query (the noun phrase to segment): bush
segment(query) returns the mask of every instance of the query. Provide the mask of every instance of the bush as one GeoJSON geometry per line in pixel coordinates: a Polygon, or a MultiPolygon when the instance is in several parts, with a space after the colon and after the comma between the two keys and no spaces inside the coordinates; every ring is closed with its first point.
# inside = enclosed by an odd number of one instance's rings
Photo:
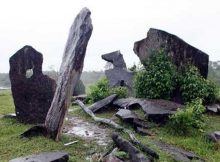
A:
{"type": "Polygon", "coordinates": [[[205,107],[202,105],[202,101],[201,99],[197,99],[189,103],[188,103],[184,109],[178,109],[177,112],[169,117],[169,124],[168,124],[170,129],[169,129],[172,133],[180,135],[186,135],[190,133],[191,131],[196,130],[202,130],[202,129],[204,126],[204,119],[203,112],[205,111],[205,107]]]}
{"type": "Polygon", "coordinates": [[[128,91],[126,87],[115,87],[111,88],[109,85],[109,83],[107,79],[105,78],[100,80],[95,84],[90,86],[90,93],[89,93],[87,98],[87,102],[92,103],[93,103],[100,100],[105,98],[113,94],[117,94],[118,98],[120,98],[127,97],[128,93],[128,91]]]}
{"type": "Polygon", "coordinates": [[[187,65],[189,66],[186,66],[182,73],[179,80],[180,88],[180,89],[184,102],[189,102],[197,98],[201,98],[205,103],[214,103],[216,100],[218,93],[218,87],[212,82],[203,78],[199,72],[198,68],[192,65],[187,65]]]}
{"type": "Polygon", "coordinates": [[[175,87],[176,79],[176,68],[175,66],[171,61],[170,57],[166,54],[164,50],[159,50],[152,53],[152,54],[149,60],[145,63],[145,67],[141,70],[135,75],[134,84],[135,92],[137,97],[144,98],[158,98],[169,99],[171,94],[173,91],[175,87]]]}

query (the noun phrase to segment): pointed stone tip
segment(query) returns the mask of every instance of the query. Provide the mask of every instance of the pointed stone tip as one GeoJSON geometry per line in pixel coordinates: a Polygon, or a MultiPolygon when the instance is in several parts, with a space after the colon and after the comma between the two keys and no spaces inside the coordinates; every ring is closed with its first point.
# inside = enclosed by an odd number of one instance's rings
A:
{"type": "Polygon", "coordinates": [[[91,10],[90,12],[89,8],[85,7],[83,8],[82,8],[81,12],[88,12],[86,13],[91,14],[91,10]]]}

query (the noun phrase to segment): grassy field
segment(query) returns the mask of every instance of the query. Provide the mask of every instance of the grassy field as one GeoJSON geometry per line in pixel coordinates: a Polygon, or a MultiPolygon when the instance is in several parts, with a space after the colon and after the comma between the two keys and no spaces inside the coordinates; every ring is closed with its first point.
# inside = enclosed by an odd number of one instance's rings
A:
{"type": "MultiPolygon", "coordinates": [[[[11,92],[7,90],[8,91],[0,91],[0,162],[6,162],[14,158],[21,156],[48,151],[56,150],[60,150],[68,152],[70,156],[70,162],[84,162],[87,155],[95,150],[101,150],[94,143],[90,143],[79,138],[71,136],[63,135],[60,141],[58,143],[44,137],[36,137],[29,139],[20,139],[19,135],[32,126],[18,123],[15,119],[3,118],[2,116],[8,113],[14,113],[14,106],[11,94],[11,92]],[[64,143],[70,142],[71,141],[80,140],[75,144],[67,146],[64,146],[64,143]]],[[[143,136],[136,134],[139,140],[155,149],[160,155],[160,162],[173,162],[172,158],[167,154],[161,151],[150,142],[155,139],[164,141],[168,143],[176,145],[187,150],[192,151],[197,154],[201,157],[209,162],[220,162],[220,145],[209,142],[204,138],[204,133],[196,133],[186,137],[172,135],[167,131],[166,127],[162,127],[158,128],[154,128],[151,130],[154,136],[143,136]]],[[[206,125],[205,132],[209,132],[213,131],[220,130],[220,117],[216,116],[206,115],[206,125]]],[[[79,109],[80,108],[76,106],[70,108],[74,110],[69,113],[69,115],[76,115],[81,117],[91,122],[93,122],[90,118],[79,109]]],[[[115,111],[110,111],[97,115],[103,117],[110,118],[114,115],[115,111]]],[[[130,126],[118,120],[115,120],[124,126],[130,128],[130,126]]],[[[138,114],[143,115],[143,112],[139,110],[135,110],[138,114]]],[[[127,135],[121,133],[121,135],[127,138],[127,135]]]]}

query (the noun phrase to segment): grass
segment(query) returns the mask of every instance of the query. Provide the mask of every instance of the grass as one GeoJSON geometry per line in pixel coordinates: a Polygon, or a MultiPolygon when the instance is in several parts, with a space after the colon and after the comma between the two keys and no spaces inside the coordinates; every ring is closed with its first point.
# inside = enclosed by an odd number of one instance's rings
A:
{"type": "MultiPolygon", "coordinates": [[[[52,140],[44,137],[36,137],[29,139],[22,139],[18,136],[22,133],[27,129],[32,126],[19,123],[14,119],[4,118],[0,117],[0,162],[6,162],[14,158],[21,156],[29,155],[35,153],[39,153],[49,151],[60,150],[68,152],[70,156],[70,162],[82,162],[86,161],[85,158],[90,153],[95,151],[97,152],[101,150],[94,143],[90,143],[79,138],[72,136],[63,135],[58,143],[52,140]],[[71,141],[79,140],[79,142],[68,146],[64,146],[64,143],[70,142],[71,141]]],[[[172,158],[166,153],[161,151],[155,146],[150,142],[153,140],[161,140],[170,144],[172,144],[187,150],[192,151],[201,157],[209,162],[220,162],[220,147],[219,143],[215,144],[206,140],[203,133],[199,133],[197,132],[189,136],[178,136],[170,134],[165,126],[160,128],[156,127],[152,129],[153,136],[143,136],[136,134],[137,138],[143,143],[150,146],[158,152],[160,156],[159,162],[173,162],[172,158]]],[[[5,114],[14,112],[14,106],[12,98],[10,91],[0,91],[0,116],[5,114]]],[[[220,130],[220,116],[206,115],[206,127],[203,131],[208,132],[220,130]]],[[[96,114],[100,117],[111,118],[125,127],[133,129],[131,126],[114,117],[115,111],[110,111],[96,114]]],[[[69,109],[73,109],[71,110],[68,115],[76,115],[82,117],[90,122],[94,122],[88,115],[81,111],[78,106],[73,106],[69,109]]],[[[143,117],[143,112],[137,109],[135,111],[138,115],[143,117]]],[[[126,134],[119,132],[123,137],[128,138],[126,134]]]]}

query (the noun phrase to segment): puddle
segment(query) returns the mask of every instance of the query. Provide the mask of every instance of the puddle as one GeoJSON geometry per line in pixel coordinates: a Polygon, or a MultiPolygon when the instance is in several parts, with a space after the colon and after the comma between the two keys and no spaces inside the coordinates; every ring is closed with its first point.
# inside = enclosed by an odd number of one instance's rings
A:
{"type": "Polygon", "coordinates": [[[97,144],[102,145],[107,145],[110,141],[111,143],[110,134],[111,136],[110,130],[106,129],[107,128],[102,128],[97,124],[88,122],[78,117],[68,117],[68,119],[69,123],[65,126],[66,131],[64,131],[68,134],[70,134],[78,136],[86,140],[92,141],[96,141],[97,144]]]}

